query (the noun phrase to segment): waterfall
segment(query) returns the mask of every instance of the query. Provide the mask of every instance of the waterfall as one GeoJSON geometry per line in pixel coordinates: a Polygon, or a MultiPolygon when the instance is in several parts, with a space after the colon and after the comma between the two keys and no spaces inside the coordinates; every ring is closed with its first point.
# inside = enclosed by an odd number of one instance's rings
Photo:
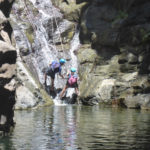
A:
{"type": "Polygon", "coordinates": [[[76,54],[75,56],[76,52],[80,46],[79,34],[79,30],[76,29],[76,32],[71,42],[70,54],[72,59],[71,60],[71,66],[72,64],[71,68],[72,67],[78,68],[77,59],[76,54]]]}
{"type": "MultiPolygon", "coordinates": [[[[72,66],[73,67],[78,68],[77,59],[76,55],[75,54],[78,49],[80,46],[79,34],[79,30],[76,30],[76,31],[70,45],[70,51],[71,61],[68,67],[69,70],[72,66]]],[[[68,89],[66,93],[66,97],[72,97],[72,95],[75,91],[75,89],[73,88],[68,88],[68,89]]],[[[60,101],[58,95],[54,100],[55,105],[59,105],[62,104],[61,99],[60,101]]]]}
{"type": "MultiPolygon", "coordinates": [[[[67,58],[68,60],[62,70],[62,73],[66,73],[69,68],[73,67],[77,68],[77,60],[76,56],[74,52],[78,49],[80,44],[79,37],[79,31],[76,31],[72,40],[70,44],[70,51],[64,51],[63,48],[61,36],[60,34],[67,30],[69,28],[70,22],[64,19],[63,20],[63,16],[58,9],[53,6],[51,1],[35,0],[29,0],[38,11],[38,15],[34,16],[32,10],[20,0],[19,0],[20,6],[19,4],[14,5],[14,10],[16,11],[14,14],[13,20],[17,25],[15,26],[14,33],[16,40],[17,46],[21,49],[23,46],[26,50],[30,48],[29,54],[26,56],[28,61],[26,62],[30,65],[27,65],[33,67],[38,78],[41,84],[45,83],[44,82],[44,71],[49,65],[50,61],[57,60],[58,62],[60,58],[67,58]],[[24,22],[24,20],[29,22],[33,28],[34,34],[34,41],[31,45],[27,39],[26,36],[25,31],[27,27],[22,25],[24,22]],[[28,10],[27,16],[27,20],[17,13],[17,9],[21,9],[18,7],[25,5],[27,12],[28,10]],[[56,44],[57,42],[61,43],[62,49],[60,52],[56,47],[56,44]]],[[[57,75],[56,74],[55,83],[54,82],[56,90],[57,89],[61,88],[61,89],[65,86],[66,82],[66,80],[62,79],[57,75]]],[[[59,105],[60,101],[58,101],[58,96],[56,96],[54,100],[55,103],[59,105]]],[[[50,85],[51,80],[48,76],[47,84],[50,85]]]]}

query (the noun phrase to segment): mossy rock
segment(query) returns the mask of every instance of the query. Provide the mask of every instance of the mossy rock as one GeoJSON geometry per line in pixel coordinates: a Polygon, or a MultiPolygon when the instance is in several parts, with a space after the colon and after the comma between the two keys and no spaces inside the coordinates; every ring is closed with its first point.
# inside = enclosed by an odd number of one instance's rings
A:
{"type": "Polygon", "coordinates": [[[79,20],[82,8],[88,3],[86,2],[80,4],[76,4],[76,1],[74,0],[69,0],[68,3],[64,1],[60,0],[52,0],[52,2],[56,7],[60,7],[59,8],[64,15],[64,17],[70,21],[75,21],[75,22],[77,21],[78,23],[79,20]]]}
{"type": "Polygon", "coordinates": [[[72,22],[69,27],[66,31],[61,34],[61,36],[63,39],[63,43],[69,43],[72,39],[74,35],[75,31],[75,26],[72,22]]]}
{"type": "Polygon", "coordinates": [[[138,70],[136,65],[132,65],[127,63],[123,64],[121,64],[120,67],[120,71],[123,73],[129,73],[136,72],[138,70]]]}
{"type": "Polygon", "coordinates": [[[34,42],[34,37],[33,33],[34,31],[32,26],[29,26],[29,28],[27,28],[25,32],[26,36],[31,44],[34,42]]]}
{"type": "Polygon", "coordinates": [[[29,10],[32,10],[32,14],[35,16],[39,13],[38,9],[35,7],[34,7],[33,3],[28,0],[26,0],[26,5],[29,10]]]}
{"type": "Polygon", "coordinates": [[[68,44],[61,44],[63,45],[59,44],[61,45],[55,45],[57,50],[57,51],[62,52],[64,50],[67,51],[71,50],[70,49],[70,45],[68,44]],[[63,50],[62,49],[63,46],[63,50]]]}
{"type": "Polygon", "coordinates": [[[87,63],[91,63],[95,62],[95,61],[97,58],[98,57],[96,51],[90,48],[85,49],[81,48],[83,49],[80,49],[78,55],[77,56],[80,63],[81,64],[87,63]]]}

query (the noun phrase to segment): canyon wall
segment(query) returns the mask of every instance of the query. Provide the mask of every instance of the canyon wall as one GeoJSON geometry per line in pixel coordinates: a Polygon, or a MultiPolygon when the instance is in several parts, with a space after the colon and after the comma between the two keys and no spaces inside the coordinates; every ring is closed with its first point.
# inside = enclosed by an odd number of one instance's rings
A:
{"type": "Polygon", "coordinates": [[[14,114],[13,109],[15,102],[15,79],[14,79],[16,76],[16,58],[17,56],[13,38],[11,24],[10,26],[9,19],[9,13],[10,13],[13,1],[14,0],[1,0],[0,3],[0,131],[4,131],[8,132],[11,126],[15,125],[14,124],[13,118],[14,114]]]}
{"type": "Polygon", "coordinates": [[[129,108],[135,108],[150,109],[150,58],[149,60],[150,52],[150,22],[150,2],[147,0],[103,0],[75,0],[77,1],[69,0],[57,0],[53,2],[64,14],[65,18],[78,23],[80,28],[80,38],[82,46],[78,51],[78,60],[80,79],[80,99],[83,104],[90,105],[101,103],[113,104],[122,105],[129,108]]]}

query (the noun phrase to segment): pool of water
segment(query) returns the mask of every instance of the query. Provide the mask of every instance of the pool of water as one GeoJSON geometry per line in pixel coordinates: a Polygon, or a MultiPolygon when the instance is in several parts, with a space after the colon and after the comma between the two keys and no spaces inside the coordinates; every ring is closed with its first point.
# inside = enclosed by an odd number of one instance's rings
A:
{"type": "Polygon", "coordinates": [[[15,117],[16,125],[13,132],[10,136],[0,137],[0,150],[81,150],[79,149],[86,150],[125,150],[149,150],[150,146],[150,112],[146,111],[135,110],[115,108],[109,108],[97,106],[90,107],[86,106],[79,106],[67,105],[65,106],[53,106],[41,108],[36,110],[20,111],[15,111],[15,117]]]}

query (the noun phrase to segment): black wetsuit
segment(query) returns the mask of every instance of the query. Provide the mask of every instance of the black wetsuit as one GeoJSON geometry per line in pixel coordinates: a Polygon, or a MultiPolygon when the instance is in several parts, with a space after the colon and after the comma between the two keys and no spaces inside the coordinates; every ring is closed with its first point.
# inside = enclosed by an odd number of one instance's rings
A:
{"type": "Polygon", "coordinates": [[[55,74],[59,72],[60,74],[61,72],[61,65],[58,66],[60,67],[55,68],[49,67],[46,71],[46,75],[50,76],[52,79],[55,79],[55,74]]]}

